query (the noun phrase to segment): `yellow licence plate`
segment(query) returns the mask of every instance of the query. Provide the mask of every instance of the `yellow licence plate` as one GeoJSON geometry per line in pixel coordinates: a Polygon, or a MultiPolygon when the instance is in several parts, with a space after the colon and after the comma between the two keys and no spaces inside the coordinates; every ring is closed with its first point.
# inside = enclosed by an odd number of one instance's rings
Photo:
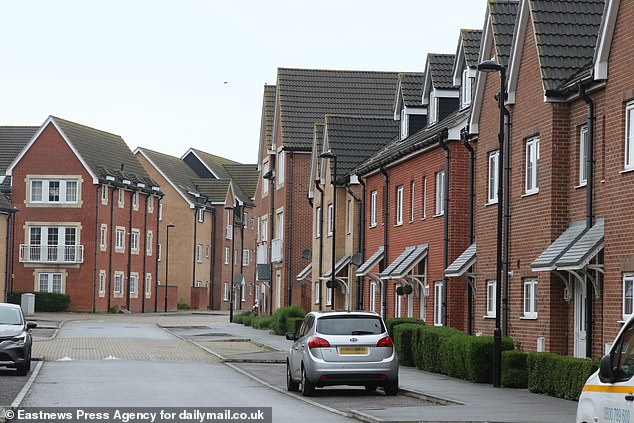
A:
{"type": "Polygon", "coordinates": [[[367,355],[368,353],[368,348],[366,347],[339,347],[338,351],[340,355],[367,355]]]}

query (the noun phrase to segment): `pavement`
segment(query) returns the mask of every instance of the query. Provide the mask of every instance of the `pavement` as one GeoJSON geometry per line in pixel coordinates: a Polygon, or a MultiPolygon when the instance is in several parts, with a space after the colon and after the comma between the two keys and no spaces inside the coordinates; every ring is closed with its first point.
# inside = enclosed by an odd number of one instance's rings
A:
{"type": "MultiPolygon", "coordinates": [[[[399,394],[423,399],[436,406],[424,405],[398,408],[397,414],[392,407],[349,412],[350,416],[365,422],[426,422],[551,423],[574,422],[577,402],[535,394],[522,389],[495,388],[490,385],[477,384],[439,374],[425,372],[412,367],[401,366],[399,374],[399,394]]],[[[258,369],[266,366],[247,365],[250,363],[285,363],[286,352],[291,344],[285,337],[239,324],[229,323],[227,312],[190,312],[132,315],[100,315],[65,313],[38,313],[28,318],[38,322],[38,328],[34,332],[34,360],[48,360],[61,359],[55,355],[55,344],[65,342],[63,338],[57,336],[58,330],[65,322],[88,319],[118,320],[127,321],[131,319],[154,323],[213,357],[207,359],[191,351],[192,359],[211,362],[220,361],[267,385],[265,375],[258,377],[258,369]]],[[[125,352],[126,343],[122,342],[119,353],[122,357],[134,359],[134,353],[125,352]]],[[[270,386],[284,393],[286,389],[270,386]]],[[[97,343],[93,349],[100,350],[97,343]]]]}

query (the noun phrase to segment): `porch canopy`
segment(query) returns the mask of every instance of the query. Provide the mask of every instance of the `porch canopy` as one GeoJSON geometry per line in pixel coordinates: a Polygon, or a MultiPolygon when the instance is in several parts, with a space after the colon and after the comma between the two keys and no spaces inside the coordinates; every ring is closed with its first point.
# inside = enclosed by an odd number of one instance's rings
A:
{"type": "Polygon", "coordinates": [[[311,274],[312,268],[312,263],[309,263],[303,270],[299,272],[296,278],[299,281],[303,281],[307,276],[311,274]]]}
{"type": "Polygon", "coordinates": [[[586,278],[592,282],[595,290],[595,295],[599,298],[600,291],[596,279],[589,274],[587,270],[596,270],[603,273],[603,264],[589,264],[604,247],[604,219],[599,218],[592,227],[586,228],[584,221],[571,222],[566,230],[531,264],[531,269],[535,272],[546,271],[555,272],[564,282],[570,294],[572,291],[569,280],[561,272],[569,272],[585,285],[586,278]]]}
{"type": "Polygon", "coordinates": [[[445,269],[445,277],[459,277],[464,275],[470,267],[471,268],[475,263],[476,259],[476,243],[473,243],[450,265],[445,269]]]}
{"type": "Polygon", "coordinates": [[[405,279],[416,265],[427,256],[428,248],[428,244],[421,244],[419,245],[406,247],[402,253],[379,275],[381,279],[405,279]]]}
{"type": "Polygon", "coordinates": [[[377,264],[383,259],[384,255],[384,246],[380,246],[374,253],[371,257],[367,260],[357,269],[356,274],[357,277],[362,277],[367,275],[373,267],[377,264]]]}
{"type": "MultiPolygon", "coordinates": [[[[335,264],[335,276],[346,266],[350,263],[351,259],[351,254],[346,254],[340,258],[335,264]]],[[[322,279],[330,279],[332,276],[332,268],[330,268],[322,277],[322,279]]]]}

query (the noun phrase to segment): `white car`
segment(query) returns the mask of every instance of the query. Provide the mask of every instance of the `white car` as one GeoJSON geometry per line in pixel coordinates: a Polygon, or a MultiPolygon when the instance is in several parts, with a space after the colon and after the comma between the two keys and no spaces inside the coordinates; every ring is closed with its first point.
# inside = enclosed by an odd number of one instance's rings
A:
{"type": "Polygon", "coordinates": [[[588,378],[579,399],[576,419],[576,423],[619,423],[634,422],[634,316],[632,316],[623,327],[617,336],[609,353],[601,359],[599,370],[588,378]]]}
{"type": "Polygon", "coordinates": [[[396,395],[398,391],[398,376],[399,366],[394,345],[387,332],[384,322],[378,314],[369,312],[326,311],[324,312],[312,312],[306,315],[297,333],[286,333],[287,339],[294,341],[287,358],[287,390],[292,391],[300,391],[305,396],[312,395],[316,387],[336,385],[351,385],[364,386],[366,390],[372,391],[381,386],[387,395],[396,395]]]}

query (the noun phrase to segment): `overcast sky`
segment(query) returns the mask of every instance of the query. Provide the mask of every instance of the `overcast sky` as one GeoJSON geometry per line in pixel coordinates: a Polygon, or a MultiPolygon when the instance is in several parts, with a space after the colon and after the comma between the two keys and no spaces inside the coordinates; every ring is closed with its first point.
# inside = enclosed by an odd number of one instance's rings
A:
{"type": "Polygon", "coordinates": [[[31,0],[3,2],[0,18],[1,59],[0,64],[0,125],[41,125],[50,114],[120,135],[125,139],[131,149],[141,146],[179,157],[192,147],[244,163],[256,163],[260,126],[263,86],[275,84],[277,67],[397,71],[423,71],[427,53],[455,53],[460,28],[483,29],[487,0],[401,0],[396,2],[384,0],[106,0],[31,0]]]}

